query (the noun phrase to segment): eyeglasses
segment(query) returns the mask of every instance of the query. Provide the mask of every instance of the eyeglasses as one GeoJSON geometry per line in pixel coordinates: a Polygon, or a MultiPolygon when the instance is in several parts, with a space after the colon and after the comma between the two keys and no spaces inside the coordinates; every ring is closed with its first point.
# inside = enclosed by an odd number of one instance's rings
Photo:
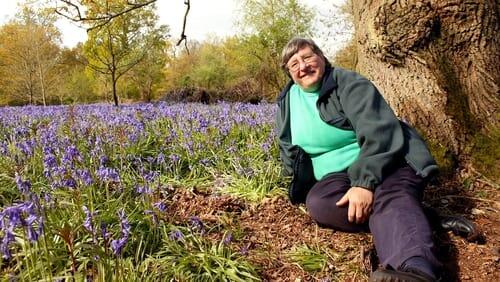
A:
{"type": "Polygon", "coordinates": [[[311,64],[317,61],[318,56],[314,53],[309,53],[311,54],[306,54],[302,56],[298,56],[292,60],[287,64],[287,69],[290,71],[295,72],[299,70],[300,68],[300,64],[303,63],[307,65],[311,64]]]}

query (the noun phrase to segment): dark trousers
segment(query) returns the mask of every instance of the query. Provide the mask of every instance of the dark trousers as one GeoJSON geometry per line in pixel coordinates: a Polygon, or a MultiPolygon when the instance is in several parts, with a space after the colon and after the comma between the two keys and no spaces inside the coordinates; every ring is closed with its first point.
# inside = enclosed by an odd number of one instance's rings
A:
{"type": "Polygon", "coordinates": [[[409,258],[417,256],[424,258],[436,269],[440,267],[440,263],[436,258],[433,251],[434,247],[431,229],[420,204],[425,186],[425,180],[421,177],[416,175],[414,170],[406,165],[394,171],[375,189],[374,194],[373,212],[369,218],[368,223],[358,224],[348,222],[348,205],[341,207],[336,207],[336,202],[340,200],[350,187],[350,181],[346,172],[332,173],[316,183],[307,196],[306,205],[311,217],[321,226],[347,232],[356,232],[371,231],[374,241],[376,250],[381,264],[397,269],[409,258]]]}

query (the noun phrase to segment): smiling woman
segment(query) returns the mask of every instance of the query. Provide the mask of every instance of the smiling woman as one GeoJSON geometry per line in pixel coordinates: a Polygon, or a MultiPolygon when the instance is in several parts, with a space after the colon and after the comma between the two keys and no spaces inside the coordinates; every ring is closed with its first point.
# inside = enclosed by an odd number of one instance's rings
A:
{"type": "Polygon", "coordinates": [[[282,92],[278,100],[277,124],[281,158],[286,172],[293,175],[289,193],[292,203],[305,203],[311,217],[321,226],[347,232],[362,232],[371,231],[380,261],[384,267],[371,275],[370,281],[435,281],[441,265],[433,252],[432,231],[420,203],[427,180],[437,169],[435,161],[414,129],[399,121],[373,84],[361,75],[329,65],[321,50],[312,40],[303,38],[292,38],[283,49],[281,66],[292,79],[282,92]]]}

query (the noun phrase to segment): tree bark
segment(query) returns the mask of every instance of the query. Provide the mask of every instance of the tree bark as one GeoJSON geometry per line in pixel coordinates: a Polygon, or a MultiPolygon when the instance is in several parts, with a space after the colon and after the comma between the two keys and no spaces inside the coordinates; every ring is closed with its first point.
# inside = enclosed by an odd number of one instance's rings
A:
{"type": "Polygon", "coordinates": [[[498,128],[498,112],[500,88],[500,67],[499,4],[498,0],[467,1],[459,0],[353,0],[353,10],[358,48],[358,71],[374,81],[398,116],[416,126],[430,141],[449,148],[454,155],[460,158],[467,147],[473,135],[478,132],[486,134],[494,128],[498,128]]]}

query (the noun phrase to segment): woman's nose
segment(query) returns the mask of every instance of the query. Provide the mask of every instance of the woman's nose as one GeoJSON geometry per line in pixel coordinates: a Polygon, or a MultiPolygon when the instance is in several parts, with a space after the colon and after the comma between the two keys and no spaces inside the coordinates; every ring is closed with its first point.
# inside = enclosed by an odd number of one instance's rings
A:
{"type": "Polygon", "coordinates": [[[300,70],[304,70],[306,69],[308,65],[305,61],[301,60],[300,62],[299,60],[299,68],[300,70]]]}

